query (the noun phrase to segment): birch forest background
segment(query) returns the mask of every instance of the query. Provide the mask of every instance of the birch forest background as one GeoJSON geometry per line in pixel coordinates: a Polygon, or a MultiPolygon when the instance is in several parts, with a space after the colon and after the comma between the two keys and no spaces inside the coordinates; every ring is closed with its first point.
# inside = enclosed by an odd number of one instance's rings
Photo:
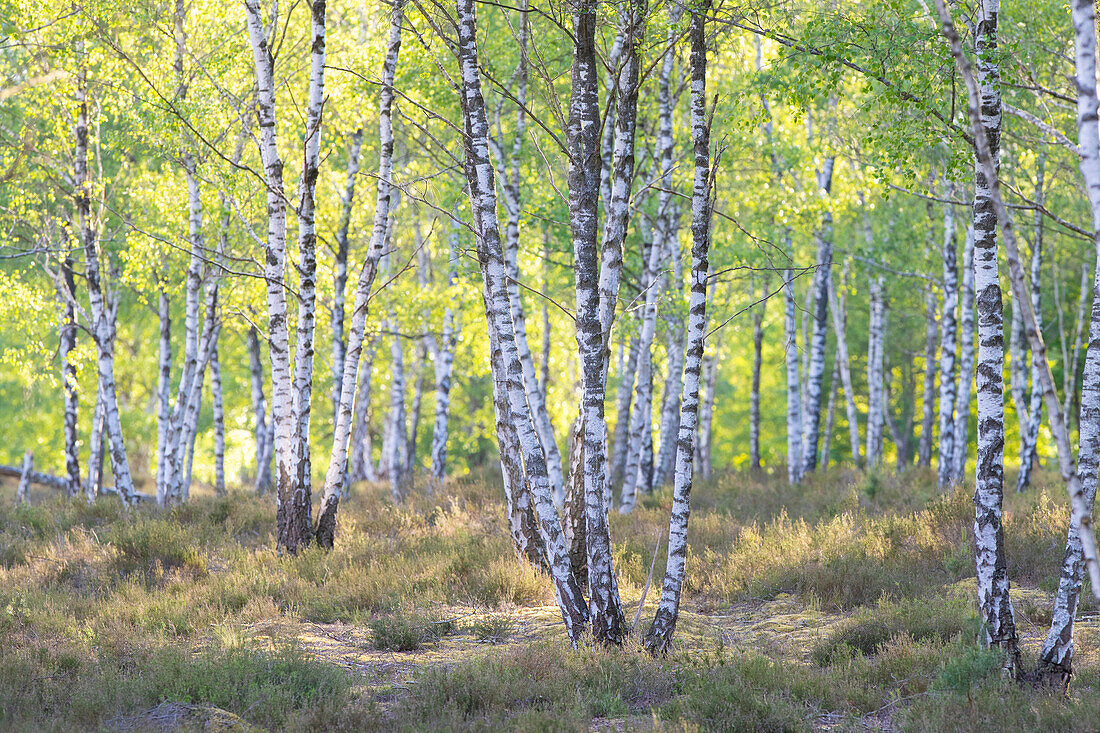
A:
{"type": "Polygon", "coordinates": [[[1092,518],[1100,455],[1100,131],[1095,2],[712,0],[456,0],[138,0],[0,0],[0,728],[7,730],[1031,730],[1094,731],[1100,728],[1100,574],[1092,518]]]}

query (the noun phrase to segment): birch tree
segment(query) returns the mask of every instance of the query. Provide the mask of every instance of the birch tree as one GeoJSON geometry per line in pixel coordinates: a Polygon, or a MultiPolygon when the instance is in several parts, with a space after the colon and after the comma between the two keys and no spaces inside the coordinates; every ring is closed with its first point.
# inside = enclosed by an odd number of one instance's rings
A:
{"type": "Polygon", "coordinates": [[[692,265],[687,348],[682,392],[673,504],[670,521],[667,560],[661,595],[653,621],[646,633],[644,643],[651,654],[662,654],[668,650],[677,622],[685,573],[696,423],[698,412],[701,364],[705,345],[707,292],[709,261],[712,180],[710,154],[710,121],[707,114],[706,62],[706,15],[710,9],[710,0],[702,0],[698,7],[690,8],[691,76],[691,123],[694,159],[694,176],[692,196],[692,265]]]}
{"type": "MultiPolygon", "coordinates": [[[[943,226],[944,230],[941,250],[943,299],[939,351],[940,355],[939,428],[937,471],[937,481],[940,488],[945,490],[952,482],[952,470],[955,448],[954,422],[955,404],[957,389],[955,367],[957,343],[958,339],[956,317],[958,306],[958,277],[956,259],[956,239],[954,209],[951,204],[945,204],[943,214],[943,226]]],[[[954,192],[954,187],[950,184],[945,188],[949,199],[954,192]]]]}

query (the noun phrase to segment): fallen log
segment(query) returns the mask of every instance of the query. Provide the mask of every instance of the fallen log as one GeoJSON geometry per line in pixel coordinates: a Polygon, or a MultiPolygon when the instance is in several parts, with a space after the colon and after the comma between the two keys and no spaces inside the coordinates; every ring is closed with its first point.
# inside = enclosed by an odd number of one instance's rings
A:
{"type": "MultiPolygon", "coordinates": [[[[28,482],[62,490],[68,490],[68,480],[62,477],[32,470],[26,473],[28,482]]],[[[0,476],[4,476],[22,480],[24,473],[23,469],[18,467],[0,464],[0,476]]],[[[134,496],[139,501],[155,501],[155,497],[151,494],[139,492],[135,492],[134,496]]],[[[105,494],[118,494],[115,486],[103,486],[100,491],[105,494]]]]}

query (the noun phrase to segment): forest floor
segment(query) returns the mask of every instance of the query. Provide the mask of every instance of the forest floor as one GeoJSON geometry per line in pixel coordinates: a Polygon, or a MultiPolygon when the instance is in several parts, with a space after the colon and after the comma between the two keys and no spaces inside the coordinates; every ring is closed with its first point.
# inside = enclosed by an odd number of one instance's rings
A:
{"type": "MultiPolygon", "coordinates": [[[[342,506],[337,548],[285,558],[274,553],[272,501],[237,490],[224,499],[201,494],[168,513],[145,506],[127,514],[114,499],[88,506],[37,490],[27,505],[13,506],[14,486],[0,485],[0,729],[9,730],[855,730],[1095,730],[1100,702],[1100,617],[1091,602],[1082,604],[1076,636],[1076,676],[1066,696],[1008,682],[999,655],[979,648],[969,528],[973,512],[968,488],[941,496],[928,471],[868,474],[836,468],[793,488],[780,479],[728,473],[694,491],[686,594],[672,654],[654,661],[631,638],[623,649],[569,648],[547,579],[513,557],[497,482],[491,475],[460,478],[432,497],[416,486],[396,505],[381,487],[360,486],[342,506]]],[[[1033,490],[1006,498],[1005,537],[1025,670],[1033,666],[1049,620],[1068,516],[1058,477],[1040,474],[1033,490]]],[[[647,497],[630,516],[611,515],[616,565],[628,619],[633,619],[672,500],[667,491],[647,497]]],[[[641,622],[651,619],[660,585],[663,546],[641,622]]]]}

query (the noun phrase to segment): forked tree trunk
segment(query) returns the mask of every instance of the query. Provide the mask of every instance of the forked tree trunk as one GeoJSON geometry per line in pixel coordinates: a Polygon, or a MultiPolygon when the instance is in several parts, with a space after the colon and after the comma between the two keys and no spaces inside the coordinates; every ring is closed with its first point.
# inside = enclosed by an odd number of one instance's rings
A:
{"type": "MultiPolygon", "coordinates": [[[[403,2],[395,2],[391,8],[387,50],[383,64],[379,106],[379,162],[374,213],[370,242],[357,282],[346,351],[342,366],[341,389],[334,428],[333,443],[315,529],[318,545],[330,548],[334,541],[339,500],[348,491],[348,445],[351,438],[353,412],[370,296],[382,253],[386,245],[391,203],[393,140],[392,124],[393,82],[400,50],[403,16],[403,2]]],[[[370,391],[369,379],[364,379],[359,398],[361,406],[354,411],[358,418],[351,473],[355,478],[374,479],[368,426],[370,391]]],[[[371,373],[375,345],[372,339],[364,377],[371,373]]]]}
{"type": "Polygon", "coordinates": [[[487,321],[491,321],[490,335],[498,340],[501,356],[493,371],[494,382],[506,397],[511,414],[509,423],[515,426],[530,491],[543,535],[550,572],[568,636],[574,645],[580,640],[588,621],[588,611],[580,588],[573,580],[561,525],[554,505],[544,458],[534,429],[521,379],[522,374],[509,312],[505,259],[500,235],[493,169],[489,154],[488,119],[480,82],[476,35],[476,13],[474,0],[459,0],[457,7],[458,44],[457,52],[461,74],[461,93],[465,135],[465,170],[478,246],[478,256],[483,278],[483,297],[487,321]]]}
{"type": "Polygon", "coordinates": [[[259,144],[266,185],[267,213],[267,229],[264,273],[268,308],[268,334],[272,382],[272,419],[274,423],[274,452],[277,468],[275,477],[277,540],[278,547],[294,554],[309,543],[312,532],[309,501],[305,491],[298,483],[298,463],[293,388],[291,374],[285,275],[286,241],[286,209],[283,179],[283,163],[278,149],[274,91],[275,87],[273,53],[266,32],[259,0],[245,0],[246,17],[257,82],[257,116],[259,124],[259,144]]]}
{"type": "Polygon", "coordinates": [[[695,432],[698,410],[700,375],[706,329],[707,282],[709,269],[710,224],[712,183],[710,161],[710,130],[707,115],[706,68],[706,15],[710,9],[710,0],[703,0],[701,7],[692,8],[689,34],[691,41],[691,123],[694,154],[694,179],[692,197],[692,259],[687,351],[681,401],[681,415],[677,447],[674,495],[670,523],[666,569],[660,598],[654,619],[645,636],[645,645],[652,655],[668,651],[677,622],[686,567],[687,532],[690,509],[695,432]]]}

